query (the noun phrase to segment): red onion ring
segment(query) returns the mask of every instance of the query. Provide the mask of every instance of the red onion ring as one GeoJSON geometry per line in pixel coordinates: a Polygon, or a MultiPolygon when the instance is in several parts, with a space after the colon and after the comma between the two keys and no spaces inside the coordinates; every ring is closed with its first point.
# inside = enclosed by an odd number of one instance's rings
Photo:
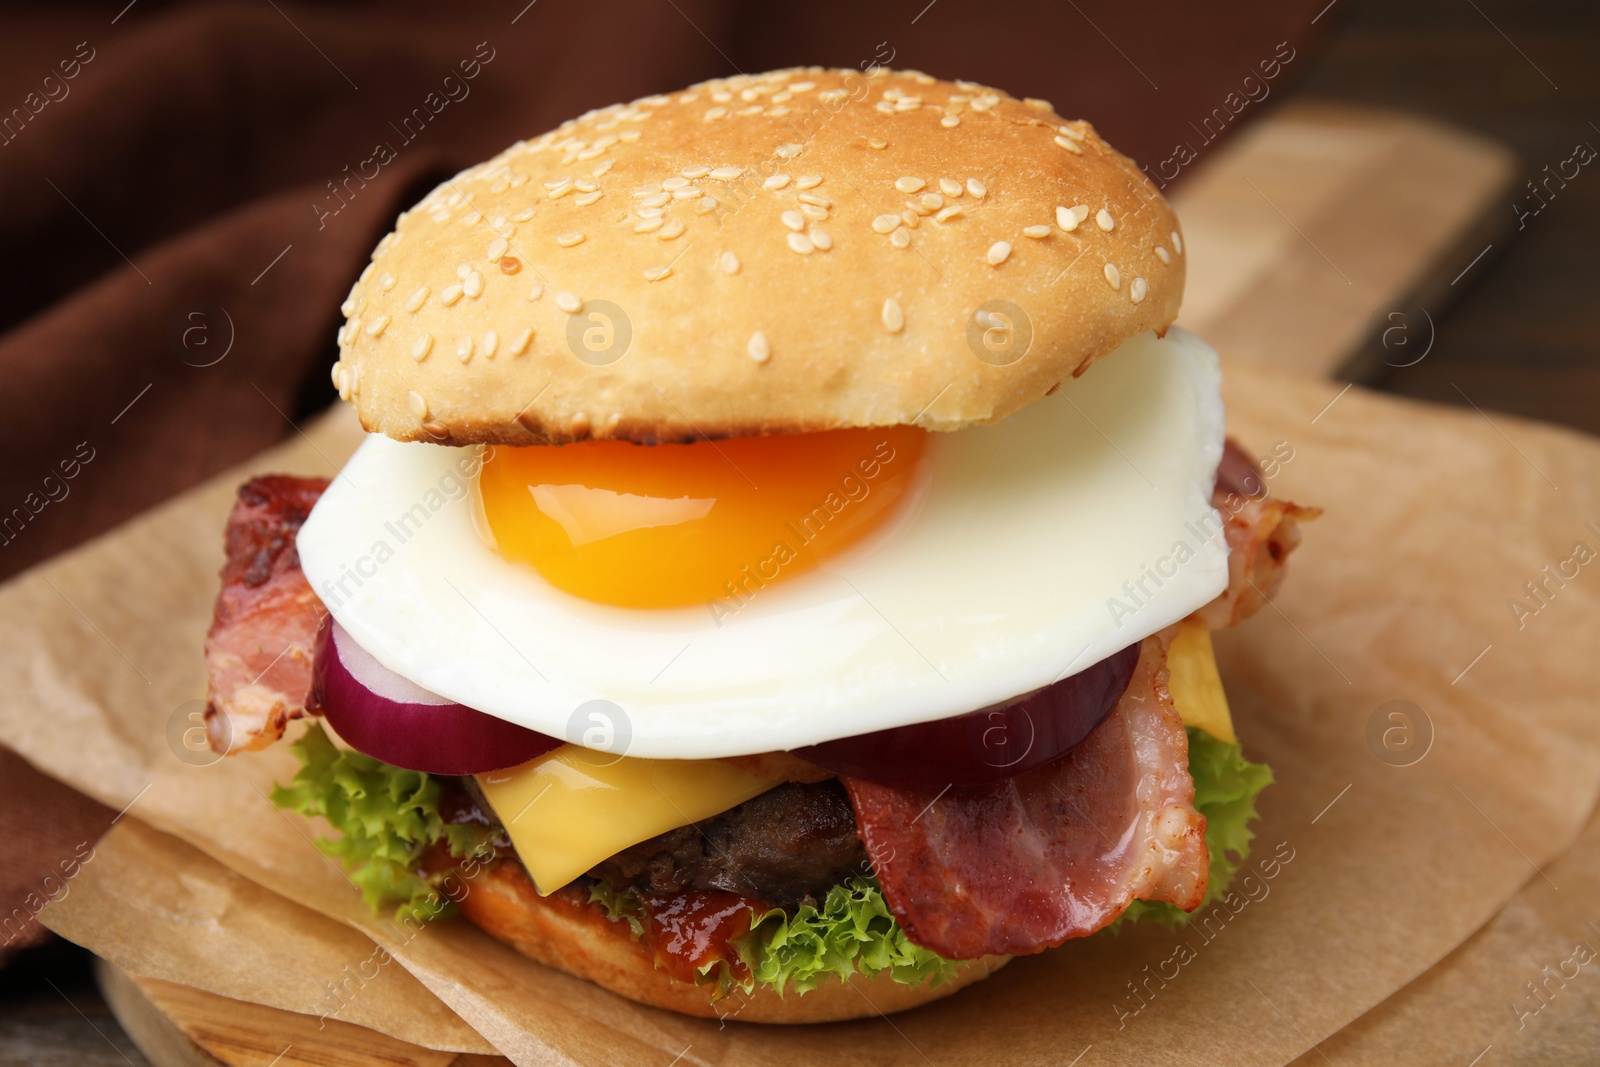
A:
{"type": "Polygon", "coordinates": [[[562,741],[444,699],[384,667],[329,615],[325,618],[316,638],[312,693],[314,705],[341,738],[358,751],[395,766],[430,773],[460,775],[484,772],[518,765],[558,747],[562,741]]]}
{"type": "Polygon", "coordinates": [[[840,774],[889,785],[941,788],[952,785],[974,785],[1012,777],[1056,759],[1081,742],[1111,711],[1131,680],[1141,647],[1137,643],[1076,674],[1010,702],[950,718],[844,738],[794,750],[795,755],[840,774]]]}

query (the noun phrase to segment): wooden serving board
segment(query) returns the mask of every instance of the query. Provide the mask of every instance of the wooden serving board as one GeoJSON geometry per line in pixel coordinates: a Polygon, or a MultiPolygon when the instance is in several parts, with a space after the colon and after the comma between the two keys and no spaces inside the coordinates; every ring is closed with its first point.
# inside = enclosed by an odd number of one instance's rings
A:
{"type": "MultiPolygon", "coordinates": [[[[1367,377],[1381,367],[1373,326],[1385,310],[1424,300],[1436,312],[1453,276],[1493,237],[1515,162],[1506,148],[1413,117],[1328,103],[1291,102],[1268,115],[1203,163],[1173,199],[1187,233],[1188,288],[1181,322],[1214,343],[1227,359],[1265,362],[1317,376],[1367,377]]],[[[128,973],[101,960],[97,974],[107,1002],[131,1037],[156,1067],[295,1067],[391,1064],[401,1067],[487,1067],[510,1064],[506,1058],[428,1050],[359,1026],[284,1011],[128,973]]]]}

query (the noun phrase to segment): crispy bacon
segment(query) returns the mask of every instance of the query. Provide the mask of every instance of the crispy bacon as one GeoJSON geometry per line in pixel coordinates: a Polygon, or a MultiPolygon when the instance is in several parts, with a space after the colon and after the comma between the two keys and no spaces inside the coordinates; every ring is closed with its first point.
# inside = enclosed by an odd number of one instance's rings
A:
{"type": "Polygon", "coordinates": [[[944,790],[896,788],[845,777],[857,815],[857,823],[891,910],[911,940],[951,959],[1037,952],[1098,930],[1119,916],[1133,899],[1169,901],[1186,910],[1199,906],[1207,887],[1209,859],[1204,839],[1205,819],[1194,809],[1185,730],[1167,691],[1166,653],[1159,636],[1146,639],[1131,684],[1111,714],[1085,741],[1060,760],[996,784],[944,790]]]}
{"type": "Polygon", "coordinates": [[[226,528],[226,563],[205,650],[209,678],[206,726],[210,747],[222,754],[267,747],[281,737],[289,721],[304,716],[311,687],[313,642],[325,610],[301,570],[294,537],[328,484],[327,480],[268,475],[243,484],[226,528]]]}
{"type": "Polygon", "coordinates": [[[1320,516],[1321,509],[1304,507],[1267,495],[1266,484],[1254,460],[1229,437],[1218,471],[1211,503],[1224,518],[1224,533],[1229,549],[1229,585],[1223,593],[1194,613],[1212,630],[1233,627],[1259,610],[1282,582],[1287,556],[1301,543],[1300,522],[1320,516]]]}

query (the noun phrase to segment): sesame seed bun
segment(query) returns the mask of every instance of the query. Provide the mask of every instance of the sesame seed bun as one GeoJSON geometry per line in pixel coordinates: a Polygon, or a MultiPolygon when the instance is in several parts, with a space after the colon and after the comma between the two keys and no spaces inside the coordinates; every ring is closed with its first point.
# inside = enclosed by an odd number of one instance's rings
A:
{"type": "Polygon", "coordinates": [[[1021,101],[982,86],[878,68],[870,72],[806,69],[727,79],[590,113],[460,174],[402,216],[350,293],[333,380],[367,428],[403,440],[522,445],[606,437],[651,442],[911,423],[942,431],[1004,418],[1144,330],[1164,331],[1178,314],[1185,274],[1182,237],[1172,209],[1136,167],[1081,121],[1063,121],[1046,101],[1021,101]]]}
{"type": "Polygon", "coordinates": [[[648,952],[633,940],[625,923],[609,921],[591,909],[577,909],[555,898],[540,897],[521,865],[501,862],[476,875],[459,903],[464,916],[494,937],[542,964],[592,982],[629,999],[682,1014],[755,1023],[798,1023],[838,1021],[906,1010],[942,998],[999,970],[1011,956],[988,956],[962,964],[954,978],[936,987],[899,984],[886,971],[869,978],[857,974],[848,983],[829,980],[804,994],[790,990],[782,996],[764,986],[747,995],[737,991],[718,1001],[712,999],[712,987],[675,980],[656,967],[648,952]]]}

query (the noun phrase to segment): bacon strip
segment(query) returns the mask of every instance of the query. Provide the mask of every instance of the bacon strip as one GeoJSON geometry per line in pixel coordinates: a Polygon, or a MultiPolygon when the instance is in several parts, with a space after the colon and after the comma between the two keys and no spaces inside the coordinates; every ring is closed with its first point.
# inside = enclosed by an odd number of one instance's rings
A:
{"type": "Polygon", "coordinates": [[[1168,901],[1190,911],[1205,898],[1209,867],[1204,818],[1194,809],[1185,730],[1167,691],[1166,652],[1159,636],[1145,640],[1132,682],[1112,713],[1087,739],[1060,760],[999,783],[944,790],[889,787],[853,778],[843,778],[857,812],[857,824],[891,910],[911,940],[950,959],[971,959],[989,954],[1031,954],[1101,929],[1120,915],[1133,899],[1168,901]]]}
{"type": "Polygon", "coordinates": [[[1287,559],[1302,539],[1298,523],[1316,518],[1322,509],[1304,507],[1267,495],[1266,484],[1255,462],[1231,437],[1226,442],[1211,502],[1224,519],[1224,533],[1229,549],[1229,585],[1223,593],[1194,613],[1212,630],[1233,627],[1259,610],[1281,584],[1287,559]]]}
{"type": "Polygon", "coordinates": [[[301,570],[294,536],[329,483],[325,480],[267,475],[243,484],[226,528],[226,562],[221,573],[222,582],[205,648],[209,678],[206,726],[209,745],[220,754],[267,747],[281,737],[289,721],[305,716],[312,678],[312,645],[325,610],[301,570]]]}

